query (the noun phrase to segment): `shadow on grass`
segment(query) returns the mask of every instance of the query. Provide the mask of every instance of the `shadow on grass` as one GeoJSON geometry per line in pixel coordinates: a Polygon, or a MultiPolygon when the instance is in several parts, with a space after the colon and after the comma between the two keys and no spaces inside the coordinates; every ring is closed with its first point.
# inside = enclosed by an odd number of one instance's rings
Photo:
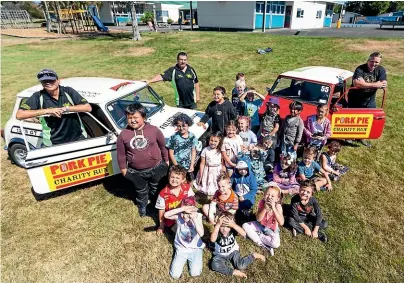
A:
{"type": "Polygon", "coordinates": [[[68,188],[51,192],[52,193],[40,194],[36,193],[33,189],[33,187],[31,187],[31,191],[34,197],[37,201],[44,201],[58,197],[59,197],[72,193],[76,191],[84,189],[101,184],[104,180],[99,180],[95,181],[83,184],[68,188]]]}

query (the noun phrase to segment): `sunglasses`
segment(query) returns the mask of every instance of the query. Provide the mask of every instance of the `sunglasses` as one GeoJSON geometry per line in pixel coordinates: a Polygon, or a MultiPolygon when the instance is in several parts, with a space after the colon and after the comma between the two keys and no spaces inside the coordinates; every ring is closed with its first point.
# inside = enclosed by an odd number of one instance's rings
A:
{"type": "Polygon", "coordinates": [[[55,73],[47,72],[40,72],[39,74],[38,72],[37,78],[40,79],[45,76],[48,76],[57,78],[56,74],[55,73]]]}

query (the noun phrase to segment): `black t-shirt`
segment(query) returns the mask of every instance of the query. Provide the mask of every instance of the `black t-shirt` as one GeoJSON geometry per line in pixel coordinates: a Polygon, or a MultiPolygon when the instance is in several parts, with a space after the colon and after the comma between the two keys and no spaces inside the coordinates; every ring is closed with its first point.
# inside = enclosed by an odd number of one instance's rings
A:
{"type": "MultiPolygon", "coordinates": [[[[78,140],[82,133],[80,122],[77,113],[65,114],[60,118],[50,116],[44,118],[45,123],[42,123],[43,129],[43,137],[45,145],[53,145],[66,143],[78,140]],[[50,140],[51,144],[47,143],[46,138],[50,133],[50,140]]],[[[52,97],[44,90],[34,93],[32,96],[21,103],[20,109],[25,110],[34,110],[72,106],[65,94],[67,93],[75,105],[84,104],[88,104],[87,100],[80,95],[77,91],[70,87],[59,86],[59,98],[57,100],[52,97]],[[43,95],[43,106],[40,105],[40,96],[43,95]]]]}
{"type": "MultiPolygon", "coordinates": [[[[377,88],[370,88],[368,89],[351,90],[348,95],[348,102],[350,108],[375,108],[376,106],[375,100],[377,88]]],[[[378,66],[371,72],[369,71],[366,63],[357,67],[352,78],[352,87],[353,85],[353,81],[359,78],[363,78],[364,82],[371,83],[379,81],[387,80],[386,70],[382,66],[378,66]]]]}
{"type": "Polygon", "coordinates": [[[291,207],[290,216],[294,218],[298,223],[302,223],[306,221],[309,216],[313,217],[317,220],[315,222],[317,227],[320,225],[322,221],[322,212],[318,202],[316,198],[315,197],[311,197],[306,205],[302,205],[300,197],[299,195],[295,195],[291,200],[291,207]]]}
{"type": "Polygon", "coordinates": [[[175,94],[176,105],[182,107],[188,107],[196,103],[195,83],[198,83],[198,78],[194,69],[188,64],[185,73],[176,65],[166,70],[163,75],[161,75],[164,81],[173,81],[173,73],[175,69],[175,75],[174,79],[175,85],[173,85],[175,94]]]}
{"type": "Polygon", "coordinates": [[[201,122],[207,122],[212,117],[212,121],[211,130],[213,132],[219,131],[224,133],[225,127],[229,120],[234,120],[237,116],[237,112],[232,103],[225,97],[225,101],[221,104],[216,103],[216,101],[212,101],[207,107],[205,111],[205,115],[202,117],[201,122]]]}

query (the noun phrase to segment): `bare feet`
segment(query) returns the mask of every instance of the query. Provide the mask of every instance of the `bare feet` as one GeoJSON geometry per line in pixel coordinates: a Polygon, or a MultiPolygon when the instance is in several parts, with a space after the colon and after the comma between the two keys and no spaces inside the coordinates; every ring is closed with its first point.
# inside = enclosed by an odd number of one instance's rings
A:
{"type": "Polygon", "coordinates": [[[266,259],[264,255],[257,253],[253,253],[254,258],[257,259],[258,259],[264,262],[266,261],[266,259]]]}
{"type": "Polygon", "coordinates": [[[236,276],[244,278],[247,278],[247,275],[239,270],[235,269],[233,272],[233,275],[236,276]]]}

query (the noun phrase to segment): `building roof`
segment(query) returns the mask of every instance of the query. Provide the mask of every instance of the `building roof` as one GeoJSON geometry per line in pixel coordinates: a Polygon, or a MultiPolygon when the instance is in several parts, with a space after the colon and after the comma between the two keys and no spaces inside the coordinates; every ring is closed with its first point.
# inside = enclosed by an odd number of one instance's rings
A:
{"type": "Polygon", "coordinates": [[[281,74],[283,76],[299,78],[307,80],[311,80],[315,81],[322,82],[329,84],[337,84],[339,81],[338,77],[342,77],[345,81],[345,79],[353,76],[353,72],[346,70],[337,68],[317,66],[308,66],[310,67],[305,67],[286,72],[281,74]]]}
{"type": "MultiPolygon", "coordinates": [[[[113,100],[133,91],[137,91],[137,90],[146,86],[146,83],[141,81],[133,81],[121,79],[106,78],[96,77],[76,77],[72,78],[61,79],[60,85],[64,86],[68,86],[73,88],[81,94],[90,103],[96,103],[94,104],[104,103],[113,100]],[[129,84],[121,86],[116,90],[110,89],[123,83],[129,83],[129,84]]],[[[16,95],[19,97],[29,97],[35,92],[39,91],[44,88],[39,84],[23,91],[16,95]]]]}

